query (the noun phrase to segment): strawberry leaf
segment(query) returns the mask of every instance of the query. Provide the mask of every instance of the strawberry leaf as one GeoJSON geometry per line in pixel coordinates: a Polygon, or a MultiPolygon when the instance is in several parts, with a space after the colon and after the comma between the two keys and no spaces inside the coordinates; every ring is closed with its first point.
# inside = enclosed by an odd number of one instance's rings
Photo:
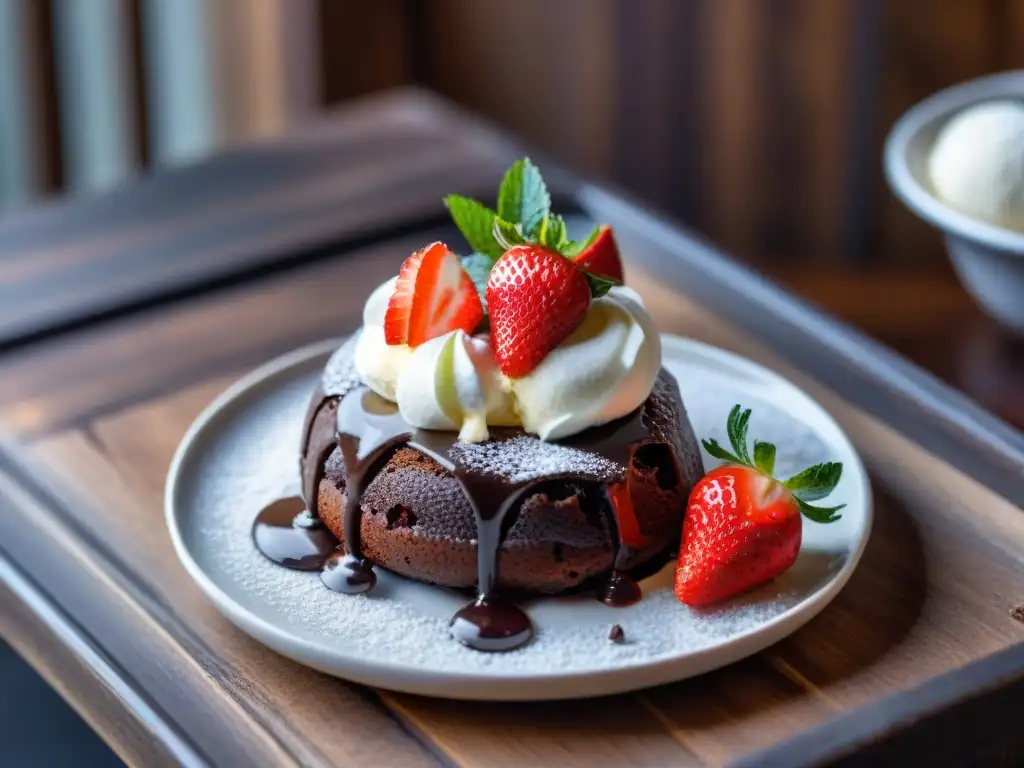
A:
{"type": "Polygon", "coordinates": [[[475,200],[459,195],[453,194],[445,197],[444,202],[458,228],[473,251],[485,254],[496,259],[500,257],[504,251],[494,238],[493,227],[496,215],[494,211],[475,200]]]}
{"type": "Polygon", "coordinates": [[[617,282],[591,273],[584,270],[581,270],[586,278],[589,286],[592,298],[598,298],[607,294],[609,290],[617,284],[617,282]]]}
{"type": "Polygon", "coordinates": [[[702,444],[706,452],[713,457],[730,463],[739,464],[744,464],[738,457],[730,453],[719,445],[715,439],[703,440],[702,444]]]}
{"type": "Polygon", "coordinates": [[[753,457],[756,468],[765,474],[771,477],[774,473],[776,452],[776,448],[773,444],[754,440],[754,444],[753,457]]]}
{"type": "Polygon", "coordinates": [[[842,464],[837,462],[825,462],[808,468],[787,480],[782,484],[799,499],[805,501],[813,501],[821,499],[829,495],[837,485],[842,475],[842,464]]]}
{"type": "Polygon", "coordinates": [[[586,239],[578,241],[568,241],[563,249],[561,249],[561,253],[569,258],[573,258],[581,253],[594,242],[600,233],[600,226],[595,226],[586,239]]]}
{"type": "Polygon", "coordinates": [[[524,244],[528,241],[524,238],[516,225],[500,217],[496,217],[493,222],[492,235],[494,239],[501,247],[503,252],[516,245],[524,244]]]}
{"type": "Polygon", "coordinates": [[[747,431],[751,412],[749,408],[744,411],[741,405],[736,404],[730,412],[727,423],[727,433],[733,450],[740,459],[742,463],[748,466],[753,466],[747,447],[747,431]]]}
{"type": "Polygon", "coordinates": [[[819,507],[809,504],[801,498],[796,497],[796,501],[803,515],[814,522],[826,524],[834,522],[841,519],[841,515],[835,514],[847,505],[843,504],[833,507],[819,507]]]}
{"type": "Polygon", "coordinates": [[[505,221],[520,225],[522,234],[529,238],[533,238],[542,221],[550,213],[550,196],[539,170],[532,163],[528,158],[522,158],[514,163],[506,173],[501,183],[498,194],[497,213],[505,221]]]}

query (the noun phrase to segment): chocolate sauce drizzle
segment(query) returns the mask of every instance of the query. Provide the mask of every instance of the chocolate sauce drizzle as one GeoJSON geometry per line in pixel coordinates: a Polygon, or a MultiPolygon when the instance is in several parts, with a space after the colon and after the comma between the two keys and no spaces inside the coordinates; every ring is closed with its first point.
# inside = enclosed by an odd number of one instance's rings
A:
{"type": "Polygon", "coordinates": [[[274,500],[258,514],[253,527],[253,539],[259,551],[276,563],[297,570],[320,570],[335,550],[338,542],[331,532],[317,519],[308,514],[306,503],[299,497],[288,497],[274,500]]]}
{"type": "Polygon", "coordinates": [[[647,425],[642,407],[618,421],[584,431],[558,443],[597,458],[592,468],[572,472],[484,471],[474,456],[475,446],[457,442],[457,433],[414,429],[403,419],[396,405],[359,383],[352,367],[351,340],[333,355],[306,415],[301,458],[302,499],[278,500],[258,516],[253,535],[259,550],[279,564],[311,570],[323,567],[321,578],[329,588],[354,595],[371,589],[376,581],[372,562],[363,556],[360,545],[361,498],[377,467],[395,449],[407,445],[431,457],[455,476],[476,514],[478,562],[478,597],[457,611],[449,627],[455,640],[480,651],[507,651],[527,643],[535,633],[528,615],[498,594],[498,564],[504,518],[538,482],[555,479],[603,482],[607,490],[613,539],[617,544],[612,575],[598,590],[598,598],[610,605],[630,605],[640,599],[640,588],[625,571],[630,552],[644,545],[630,501],[628,471],[633,451],[644,443],[659,439],[647,425]],[[317,496],[327,458],[338,447],[347,473],[343,517],[344,549],[336,548],[337,541],[316,518],[317,496]]]}

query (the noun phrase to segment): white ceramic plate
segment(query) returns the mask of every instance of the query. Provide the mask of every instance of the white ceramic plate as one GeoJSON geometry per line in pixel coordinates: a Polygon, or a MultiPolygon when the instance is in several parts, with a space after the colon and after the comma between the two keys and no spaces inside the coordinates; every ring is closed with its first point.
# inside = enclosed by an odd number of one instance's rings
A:
{"type": "Polygon", "coordinates": [[[325,589],[316,573],[292,571],[274,565],[255,551],[250,533],[253,517],[266,502],[298,488],[297,449],[303,414],[325,360],[338,342],[313,345],[275,360],[237,382],[205,410],[188,431],[171,465],[165,497],[167,522],[176,551],[188,572],[225,616],[259,641],[302,664],[360,683],[413,693],[463,699],[534,700],[603,695],[670,682],[709,671],[753,654],[787,636],[820,612],[847,582],[864,549],[871,526],[870,488],[862,464],[842,430],[816,402],[780,376],[732,353],[689,340],[665,336],[664,365],[678,378],[697,436],[724,439],[725,416],[735,402],[753,408],[749,434],[778,444],[777,470],[784,474],[825,459],[844,462],[843,478],[829,502],[848,504],[839,522],[825,526],[804,521],[803,546],[795,566],[771,584],[712,610],[692,611],[676,601],[671,591],[672,565],[641,583],[645,599],[630,608],[610,608],[587,596],[538,599],[524,604],[538,631],[531,644],[508,654],[486,654],[464,648],[447,635],[447,621],[467,597],[379,571],[379,587],[367,595],[345,596],[325,589]],[[624,627],[626,643],[610,643],[607,634],[614,623],[624,627]]]}

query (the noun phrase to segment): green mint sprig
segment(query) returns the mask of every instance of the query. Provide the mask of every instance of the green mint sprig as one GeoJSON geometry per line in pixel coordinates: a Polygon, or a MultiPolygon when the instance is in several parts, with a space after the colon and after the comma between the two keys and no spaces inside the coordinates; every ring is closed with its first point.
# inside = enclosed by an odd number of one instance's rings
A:
{"type": "MultiPolygon", "coordinates": [[[[831,523],[841,518],[838,513],[846,504],[831,507],[814,506],[810,502],[820,500],[830,495],[840,481],[843,467],[840,462],[825,462],[810,467],[783,481],[778,481],[791,492],[802,513],[814,522],[831,523]]],[[[751,468],[775,480],[774,475],[776,448],[770,443],[755,441],[752,460],[747,448],[747,434],[751,411],[738,404],[732,408],[727,421],[727,432],[732,452],[725,449],[714,439],[702,440],[702,445],[710,455],[726,462],[751,468]]]]}
{"type": "MultiPolygon", "coordinates": [[[[539,169],[526,157],[514,163],[505,174],[498,191],[496,211],[471,198],[455,194],[445,196],[444,201],[456,225],[474,253],[462,259],[463,266],[473,280],[483,301],[488,276],[493,265],[512,246],[524,244],[539,244],[572,260],[596,239],[600,229],[596,226],[585,240],[575,241],[569,239],[564,219],[550,210],[550,195],[539,169]]],[[[584,271],[593,298],[605,295],[616,282],[584,271]]]]}
{"type": "Polygon", "coordinates": [[[452,193],[444,198],[444,202],[456,225],[473,251],[488,256],[495,262],[505,252],[494,238],[493,230],[497,214],[493,210],[473,199],[452,193]]]}
{"type": "Polygon", "coordinates": [[[528,238],[534,236],[544,220],[550,213],[550,195],[539,170],[528,158],[522,158],[514,163],[505,174],[499,188],[497,200],[497,215],[507,222],[520,226],[522,234],[528,238]]]}

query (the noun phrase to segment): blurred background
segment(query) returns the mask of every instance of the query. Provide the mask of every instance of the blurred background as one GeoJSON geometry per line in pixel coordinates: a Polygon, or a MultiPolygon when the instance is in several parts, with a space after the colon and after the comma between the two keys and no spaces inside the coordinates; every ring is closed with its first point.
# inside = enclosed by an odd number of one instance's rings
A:
{"type": "Polygon", "coordinates": [[[898,114],[929,93],[957,81],[1024,63],[1024,3],[1007,0],[624,0],[373,0],[0,0],[0,214],[46,195],[85,193],[114,186],[132,174],[192,160],[236,144],[281,133],[310,114],[370,92],[408,83],[425,84],[508,128],[571,168],[613,182],[679,218],[744,258],[775,263],[883,263],[945,269],[938,236],[894,201],[882,181],[880,151],[883,136],[898,114]]]}

